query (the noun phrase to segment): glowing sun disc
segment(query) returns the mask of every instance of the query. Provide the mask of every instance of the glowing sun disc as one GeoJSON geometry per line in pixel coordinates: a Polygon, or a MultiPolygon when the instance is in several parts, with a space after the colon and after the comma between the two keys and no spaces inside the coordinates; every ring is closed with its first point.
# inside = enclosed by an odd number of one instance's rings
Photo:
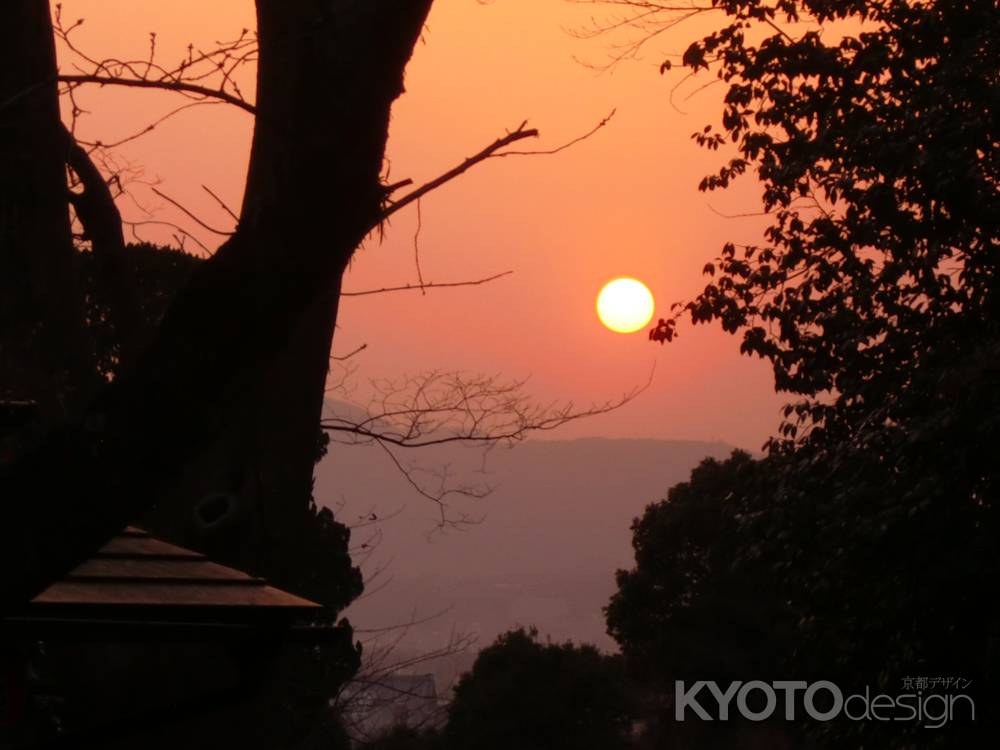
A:
{"type": "Polygon", "coordinates": [[[597,298],[596,306],[598,317],[607,328],[617,333],[632,333],[645,327],[652,318],[654,310],[654,298],[649,289],[641,282],[633,278],[621,277],[608,282],[601,290],[597,298]]]}

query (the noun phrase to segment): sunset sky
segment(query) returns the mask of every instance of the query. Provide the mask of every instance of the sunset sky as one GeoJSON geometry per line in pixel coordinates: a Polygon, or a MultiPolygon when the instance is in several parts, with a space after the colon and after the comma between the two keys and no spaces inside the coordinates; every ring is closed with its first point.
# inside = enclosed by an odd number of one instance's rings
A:
{"type": "MultiPolygon", "coordinates": [[[[527,119],[542,132],[541,140],[520,144],[525,148],[552,149],[588,131],[614,109],[617,116],[592,138],[554,156],[513,157],[486,163],[423,201],[419,257],[426,282],[452,282],[512,271],[512,275],[480,287],[380,295],[343,300],[335,352],[368,348],[353,360],[358,395],[368,378],[390,378],[431,369],[460,370],[530,379],[527,388],[540,402],[572,401],[581,406],[613,399],[655,375],[649,390],[621,410],[572,425],[547,437],[601,436],[715,439],[756,450],[776,425],[783,397],[774,395],[769,367],[738,355],[738,342],[715,327],[682,327],[679,340],[664,347],[647,342],[645,333],[614,334],[599,324],[593,305],[603,283],[623,274],[644,280],[658,300],[655,316],[666,315],[669,302],[689,298],[706,284],[700,270],[726,240],[755,241],[760,237],[761,220],[722,217],[757,210],[757,187],[750,181],[724,194],[699,194],[696,184],[722,157],[698,149],[689,135],[717,117],[721,87],[709,87],[686,101],[691,85],[669,94],[684,73],[658,74],[664,54],[681,52],[700,27],[690,22],[650,46],[641,58],[600,74],[583,63],[602,64],[621,35],[584,40],[570,32],[586,28],[590,16],[605,17],[601,9],[554,0],[436,0],[425,34],[407,73],[407,92],[395,106],[388,154],[392,179],[431,179],[527,119]]],[[[233,223],[201,188],[204,183],[234,207],[240,204],[252,123],[248,114],[222,105],[184,111],[142,138],[116,149],[117,158],[213,224],[228,229],[233,223]]],[[[164,59],[180,58],[188,42],[203,46],[253,27],[253,0],[63,0],[64,20],[87,19],[73,39],[94,56],[143,57],[153,30],[164,59]]],[[[417,218],[412,206],[394,217],[382,242],[373,237],[356,257],[345,283],[349,291],[415,283],[414,240],[417,218]]],[[[153,121],[179,103],[167,95],[121,89],[80,93],[78,102],[87,111],[77,133],[111,143],[153,121]]],[[[127,219],[144,219],[140,206],[186,227],[211,248],[220,242],[158,198],[140,180],[122,206],[127,219]]],[[[170,234],[147,226],[141,236],[162,241],[170,234]]],[[[252,95],[252,71],[247,70],[244,91],[252,95]]],[[[68,71],[71,59],[63,53],[60,63],[68,71]]]]}

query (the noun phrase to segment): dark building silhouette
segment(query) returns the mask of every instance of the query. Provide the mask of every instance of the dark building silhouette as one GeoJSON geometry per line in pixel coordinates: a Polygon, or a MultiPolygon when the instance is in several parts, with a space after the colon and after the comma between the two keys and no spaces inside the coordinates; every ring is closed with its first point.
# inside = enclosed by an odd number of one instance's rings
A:
{"type": "Polygon", "coordinates": [[[208,560],[204,555],[160,541],[139,528],[128,527],[63,579],[43,590],[25,609],[3,620],[3,682],[0,691],[0,748],[25,746],[40,742],[100,743],[102,747],[166,747],[186,736],[185,747],[198,747],[199,735],[209,744],[213,726],[246,710],[266,681],[272,661],[283,643],[295,638],[322,638],[325,629],[297,625],[320,611],[319,605],[268,585],[265,581],[208,560]]]}

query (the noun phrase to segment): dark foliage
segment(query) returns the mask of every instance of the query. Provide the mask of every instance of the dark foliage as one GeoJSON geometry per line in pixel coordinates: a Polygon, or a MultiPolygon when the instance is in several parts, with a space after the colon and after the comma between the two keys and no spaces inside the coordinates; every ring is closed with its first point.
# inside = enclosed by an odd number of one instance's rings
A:
{"type": "Polygon", "coordinates": [[[591,646],[539,643],[536,632],[517,629],[501,635],[494,643],[480,652],[472,670],[459,680],[449,712],[445,736],[447,748],[477,748],[481,750],[560,750],[612,750],[629,746],[627,735],[631,726],[631,713],[623,668],[618,657],[604,655],[591,646]]]}
{"type": "Polygon", "coordinates": [[[724,681],[777,674],[793,626],[778,600],[771,577],[764,570],[732,567],[744,544],[740,537],[741,524],[749,508],[753,508],[766,481],[759,463],[744,452],[736,452],[724,462],[706,458],[692,473],[690,481],[671,487],[666,499],[650,505],[632,527],[636,564],[635,569],[616,572],[618,590],[606,610],[609,633],[619,642],[632,663],[634,672],[659,689],[668,690],[675,679],[712,679],[724,681]]]}
{"type": "MultiPolygon", "coordinates": [[[[148,341],[161,321],[170,303],[189,278],[202,259],[178,249],[146,243],[128,245],[123,256],[128,267],[128,279],[136,285],[135,296],[140,305],[138,327],[142,340],[148,341]]],[[[109,299],[110,291],[104,287],[96,267],[98,262],[93,253],[88,251],[77,253],[86,307],[86,323],[93,339],[97,366],[103,379],[112,379],[120,367],[120,336],[116,329],[109,299]]]]}
{"type": "MultiPolygon", "coordinates": [[[[773,219],[761,247],[728,246],[705,270],[713,280],[683,311],[696,323],[715,321],[742,338],[742,350],[771,362],[777,389],[804,397],[784,410],[786,420],[757,469],[731,476],[730,512],[720,512],[721,486],[705,465],[635,526],[637,568],[619,577],[620,591],[608,611],[610,628],[634,663],[655,664],[661,679],[681,671],[717,674],[721,652],[672,648],[665,637],[694,617],[708,618],[712,601],[721,601],[716,617],[738,621],[748,613],[740,586],[768,575],[795,627],[779,660],[786,677],[832,679],[847,689],[900,693],[905,676],[960,676],[970,681],[981,711],[975,723],[960,721],[934,733],[914,725],[850,722],[808,726],[828,747],[976,747],[997,733],[988,706],[996,705],[1000,614],[994,594],[1000,584],[1000,537],[996,505],[1000,354],[996,274],[1000,236],[1000,75],[997,68],[1000,15],[994,2],[779,2],[772,8],[754,0],[720,2],[728,24],[688,48],[683,62],[693,70],[714,69],[728,86],[720,134],[708,127],[694,137],[711,150],[734,146],[739,154],[701,184],[703,191],[724,188],[746,171],[755,169],[763,185],[763,206],[773,219]],[[789,23],[801,18],[819,25],[809,32],[789,23]]],[[[735,667],[753,627],[741,627],[720,639],[735,667]]],[[[677,319],[661,322],[652,337],[669,341],[677,319]]],[[[752,657],[768,662],[774,653],[765,637],[752,657]]]]}
{"type": "MultiPolygon", "coordinates": [[[[694,70],[713,66],[728,86],[720,134],[708,127],[694,137],[710,149],[734,142],[739,155],[701,183],[702,190],[721,189],[749,169],[755,169],[763,185],[762,207],[773,217],[764,246],[726,246],[717,262],[705,267],[713,281],[686,309],[694,322],[719,321],[727,331],[742,333],[742,351],[767,358],[773,364],[777,389],[811,397],[794,413],[814,429],[878,409],[905,387],[925,354],[958,336],[965,341],[996,334],[997,301],[994,289],[1000,228],[997,146],[1000,135],[999,15],[994,2],[778,2],[778,12],[755,0],[723,2],[731,23],[687,49],[683,60],[694,70]],[[822,25],[845,18],[854,24],[843,38],[834,30],[771,34],[757,46],[750,41],[763,25],[802,17],[822,25]],[[834,402],[814,398],[830,390],[838,395],[834,402]]],[[[787,438],[797,434],[794,421],[785,428],[787,438]]]]}
{"type": "MultiPolygon", "coordinates": [[[[343,734],[334,721],[327,718],[330,698],[360,666],[360,652],[352,642],[353,632],[346,622],[336,626],[339,613],[363,591],[360,572],[352,563],[348,549],[351,531],[337,521],[329,509],[318,507],[312,498],[289,498],[275,509],[267,540],[253,572],[276,586],[323,604],[326,609],[310,624],[327,632],[316,645],[284,644],[277,656],[268,649],[261,649],[261,667],[273,659],[265,686],[244,708],[229,709],[252,729],[241,734],[243,747],[295,747],[315,735],[343,734]]],[[[171,302],[202,260],[175,248],[141,244],[127,246],[125,254],[129,276],[137,286],[139,320],[134,326],[143,342],[151,339],[171,302]]],[[[77,255],[86,308],[86,322],[95,346],[95,360],[103,379],[112,380],[121,373],[120,339],[106,291],[95,268],[97,262],[92,253],[82,251],[77,255]]],[[[190,523],[188,518],[178,519],[176,510],[166,509],[142,521],[153,533],[166,538],[190,523]]],[[[69,733],[75,729],[74,718],[58,708],[50,720],[69,733]]],[[[212,661],[203,661],[207,684],[216,678],[212,661]]],[[[318,432],[317,461],[325,452],[325,436],[318,432]]],[[[226,532],[239,543],[239,519],[226,532]]],[[[219,728],[209,720],[198,731],[210,734],[219,728]]],[[[213,553],[227,551],[223,548],[204,550],[217,559],[213,553]]],[[[62,668],[58,663],[49,670],[62,668]]]]}
{"type": "MultiPolygon", "coordinates": [[[[199,503],[211,493],[236,494],[213,474],[243,474],[241,507],[255,506],[258,532],[244,540],[246,570],[311,592],[327,606],[324,621],[332,620],[360,590],[360,578],[346,554],[348,531],[310,502],[310,478],[341,277],[357,245],[382,218],[386,193],[380,179],[391,104],[402,92],[402,74],[430,8],[430,0],[257,2],[256,53],[239,59],[257,62],[255,124],[244,204],[235,233],[182,284],[170,305],[161,305],[182,269],[174,257],[138,252],[128,259],[170,266],[150,275],[148,310],[136,315],[121,263],[104,241],[122,235],[116,209],[106,204],[103,218],[113,220],[98,233],[90,201],[109,197],[101,175],[68,138],[59,118],[57,74],[48,0],[23,0],[3,7],[0,86],[5,136],[0,156],[0,251],[5,269],[3,306],[16,314],[0,341],[0,397],[36,401],[45,408],[45,434],[0,474],[4,507],[0,606],[5,616],[78,564],[127,523],[146,518],[153,506],[192,522],[182,503],[199,503]],[[89,320],[81,294],[67,209],[71,201],[98,258],[90,268],[89,320]],[[129,328],[162,318],[143,348],[129,328]],[[95,362],[88,322],[100,330],[100,362],[95,362]],[[85,189],[67,191],[67,163],[85,189]],[[257,550],[256,543],[276,541],[282,549],[257,550]],[[336,90],[336,96],[314,96],[317,90],[336,90]]],[[[315,665],[344,676],[358,662],[348,626],[329,633],[334,659],[323,653],[315,665]]],[[[301,674],[290,674],[298,693],[273,697],[325,708],[327,686],[301,674]]],[[[173,75],[150,79],[151,57],[142,82],[175,89],[173,75]]],[[[131,65],[115,62],[98,68],[125,76],[131,65]]],[[[269,726],[258,734],[260,744],[285,727],[269,726]]]]}
{"type": "MultiPolygon", "coordinates": [[[[335,615],[362,592],[360,571],[353,567],[348,552],[350,531],[336,520],[329,509],[318,507],[311,496],[306,503],[289,498],[278,508],[280,516],[267,531],[267,543],[259,545],[266,554],[259,559],[254,572],[277,586],[322,603],[335,615]]],[[[140,303],[138,333],[143,341],[151,339],[172,301],[202,260],[181,250],[145,243],[129,245],[124,255],[128,264],[128,275],[137,286],[137,298],[140,303]]],[[[79,257],[87,314],[87,324],[94,340],[96,359],[102,377],[109,380],[115,377],[121,367],[119,337],[107,297],[94,268],[96,262],[91,252],[80,252],[79,257]]],[[[162,512],[147,519],[154,531],[168,537],[176,536],[176,530],[189,524],[188,519],[177,520],[162,512]]],[[[325,454],[327,436],[318,430],[316,461],[325,454]]],[[[189,539],[177,539],[178,543],[189,544],[189,539]]],[[[207,551],[225,554],[224,549],[207,551]]]]}
{"type": "Polygon", "coordinates": [[[387,732],[383,735],[364,745],[365,750],[444,750],[443,740],[440,734],[433,730],[421,730],[405,727],[397,727],[387,732]]]}

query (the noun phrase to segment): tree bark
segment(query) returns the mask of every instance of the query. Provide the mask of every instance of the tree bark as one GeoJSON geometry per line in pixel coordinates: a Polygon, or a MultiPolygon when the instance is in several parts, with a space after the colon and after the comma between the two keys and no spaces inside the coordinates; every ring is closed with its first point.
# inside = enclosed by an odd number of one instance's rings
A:
{"type": "MultiPolygon", "coordinates": [[[[260,52],[256,122],[245,201],[238,231],[194,276],[169,309],[157,336],[132,373],[110,387],[92,407],[84,424],[54,433],[40,451],[20,463],[0,487],[8,511],[0,528],[0,608],[16,607],[89,554],[125,524],[168,495],[190,464],[233,426],[234,416],[277,368],[311,314],[326,316],[323,370],[337,310],[322,303],[325,295],[336,296],[341,276],[355,248],[380,219],[382,192],[379,180],[392,101],[402,92],[403,72],[430,8],[431,0],[257,0],[260,52]]],[[[314,353],[321,342],[318,334],[304,348],[314,353]]],[[[304,382],[316,383],[318,371],[311,366],[304,382]]],[[[308,410],[319,407],[311,385],[308,410]]]]}
{"type": "Polygon", "coordinates": [[[75,269],[69,216],[63,132],[59,114],[55,51],[48,0],[10,0],[0,12],[0,400],[37,400],[44,415],[55,420],[77,407],[94,381],[91,351],[84,327],[83,303],[75,269]]]}

